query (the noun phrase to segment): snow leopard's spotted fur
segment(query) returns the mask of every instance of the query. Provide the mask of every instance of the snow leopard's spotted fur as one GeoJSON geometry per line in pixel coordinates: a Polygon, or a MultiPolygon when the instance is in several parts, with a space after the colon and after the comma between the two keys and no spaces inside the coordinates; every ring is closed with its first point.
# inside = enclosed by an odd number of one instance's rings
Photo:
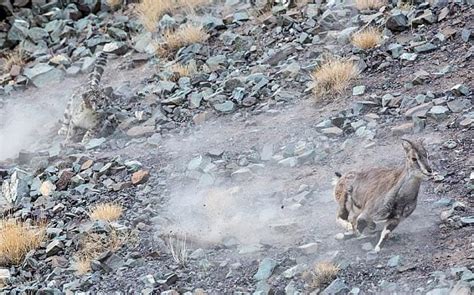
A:
{"type": "Polygon", "coordinates": [[[65,136],[65,141],[80,141],[84,143],[88,142],[91,138],[102,136],[113,127],[113,116],[110,112],[111,106],[110,96],[106,93],[105,89],[100,86],[100,82],[107,62],[108,54],[102,51],[97,57],[94,68],[89,78],[89,82],[86,86],[79,89],[73,95],[69,101],[65,111],[61,127],[57,134],[65,136]]]}

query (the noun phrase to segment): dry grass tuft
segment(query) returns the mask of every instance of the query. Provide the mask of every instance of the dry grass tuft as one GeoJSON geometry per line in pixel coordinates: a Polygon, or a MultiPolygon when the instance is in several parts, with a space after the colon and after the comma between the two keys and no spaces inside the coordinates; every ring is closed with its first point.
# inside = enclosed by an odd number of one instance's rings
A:
{"type": "Polygon", "coordinates": [[[99,204],[92,208],[90,212],[89,211],[89,215],[92,220],[113,221],[117,220],[122,214],[123,210],[122,206],[117,204],[111,203],[102,203],[104,204],[99,204]]]}
{"type": "Polygon", "coordinates": [[[177,51],[180,48],[191,44],[204,42],[208,39],[209,35],[205,31],[202,26],[197,26],[189,24],[184,26],[183,26],[176,30],[172,30],[166,31],[163,35],[163,43],[157,45],[157,54],[161,56],[167,56],[173,52],[177,51]]]}
{"type": "Polygon", "coordinates": [[[109,6],[110,7],[114,9],[115,9],[121,6],[123,1],[121,0],[106,0],[106,1],[109,6]]]}
{"type": "Polygon", "coordinates": [[[193,63],[188,64],[184,65],[180,63],[176,63],[172,65],[170,69],[173,73],[177,74],[179,80],[179,77],[190,77],[194,76],[197,72],[197,68],[195,64],[193,63]]]}
{"type": "Polygon", "coordinates": [[[76,254],[74,259],[73,266],[77,274],[82,275],[91,271],[91,261],[95,259],[107,251],[116,252],[122,245],[133,241],[132,237],[126,233],[118,231],[114,229],[107,234],[102,234],[90,233],[85,235],[80,242],[80,249],[76,254]]]}
{"type": "Polygon", "coordinates": [[[209,0],[142,0],[137,6],[137,13],[140,20],[144,27],[150,32],[156,32],[157,27],[156,26],[161,16],[167,13],[174,12],[181,9],[188,10],[188,13],[192,13],[195,8],[210,2],[209,0]]]}
{"type": "Polygon", "coordinates": [[[159,20],[162,15],[168,12],[172,9],[174,1],[172,0],[143,0],[136,6],[138,16],[140,21],[147,31],[151,32],[155,32],[157,28],[156,26],[159,20]]]}
{"type": "Polygon", "coordinates": [[[179,265],[183,267],[186,265],[188,256],[187,255],[187,248],[186,235],[182,236],[184,237],[177,237],[169,236],[168,245],[168,247],[170,251],[175,262],[179,265]]]}
{"type": "Polygon", "coordinates": [[[380,8],[386,4],[384,0],[356,0],[355,3],[355,5],[357,9],[362,11],[365,10],[376,10],[380,8]]]}
{"type": "Polygon", "coordinates": [[[13,51],[6,54],[5,57],[3,65],[2,64],[2,69],[4,73],[9,73],[13,66],[16,65],[22,67],[25,63],[25,57],[22,49],[18,49],[13,51]]]}
{"type": "Polygon", "coordinates": [[[165,32],[164,37],[165,44],[172,49],[178,49],[181,47],[196,43],[205,42],[209,36],[205,31],[202,26],[196,26],[188,24],[182,27],[175,31],[169,31],[165,32]]]}
{"type": "Polygon", "coordinates": [[[356,46],[362,49],[368,49],[373,48],[377,46],[381,43],[382,39],[382,35],[380,31],[377,29],[372,27],[356,33],[352,36],[352,43],[356,46]]]}
{"type": "Polygon", "coordinates": [[[303,275],[304,279],[309,283],[310,287],[315,289],[328,284],[332,282],[337,276],[340,270],[339,266],[338,266],[331,262],[323,261],[315,264],[313,268],[307,271],[303,275]]]}
{"type": "Polygon", "coordinates": [[[358,73],[356,65],[352,62],[347,60],[337,59],[329,59],[322,64],[313,71],[312,76],[315,81],[316,85],[314,91],[316,95],[326,95],[330,93],[340,94],[344,92],[349,86],[351,81],[357,77],[358,73]]]}
{"type": "Polygon", "coordinates": [[[20,221],[13,219],[7,219],[5,220],[0,220],[0,265],[4,265],[19,264],[25,257],[28,252],[39,247],[45,236],[45,225],[32,226],[20,221]]]}
{"type": "Polygon", "coordinates": [[[91,259],[86,257],[77,257],[73,263],[73,267],[75,271],[76,269],[76,274],[80,275],[84,275],[90,272],[91,270],[91,259]]]}

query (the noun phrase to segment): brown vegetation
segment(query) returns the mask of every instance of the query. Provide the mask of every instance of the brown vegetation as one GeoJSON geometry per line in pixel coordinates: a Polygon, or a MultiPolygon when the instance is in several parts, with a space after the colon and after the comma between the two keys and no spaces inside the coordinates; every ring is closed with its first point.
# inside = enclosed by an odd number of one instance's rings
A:
{"type": "Polygon", "coordinates": [[[315,289],[328,284],[332,282],[336,278],[338,273],[340,269],[338,266],[331,262],[325,261],[321,261],[323,262],[316,263],[313,268],[307,271],[303,274],[303,278],[307,281],[310,287],[315,289]]]}
{"type": "Polygon", "coordinates": [[[315,95],[326,95],[330,93],[340,94],[346,90],[350,84],[351,81],[357,77],[358,73],[356,65],[351,61],[339,59],[333,59],[331,58],[324,62],[313,71],[312,76],[316,84],[314,89],[315,95]]]}
{"type": "Polygon", "coordinates": [[[157,23],[162,15],[182,9],[189,10],[188,13],[190,13],[197,7],[201,5],[205,4],[209,2],[209,0],[142,0],[137,6],[137,13],[140,20],[144,27],[150,32],[155,32],[157,23]]]}
{"type": "Polygon", "coordinates": [[[197,72],[197,68],[195,64],[193,63],[187,64],[185,65],[180,63],[176,63],[172,65],[170,69],[172,72],[176,74],[178,79],[181,77],[190,77],[194,76],[197,72]]]}
{"type": "Polygon", "coordinates": [[[129,240],[129,236],[119,232],[114,229],[107,234],[97,234],[95,233],[87,234],[81,239],[80,244],[80,250],[76,254],[74,259],[73,266],[79,276],[88,273],[91,269],[91,261],[95,259],[105,252],[109,251],[114,252],[118,250],[125,242],[129,240]]]}
{"type": "Polygon", "coordinates": [[[372,27],[356,33],[352,36],[352,43],[356,46],[362,49],[368,49],[373,48],[377,46],[381,43],[382,39],[382,35],[380,31],[377,29],[372,27]]]}
{"type": "Polygon", "coordinates": [[[12,68],[12,67],[16,65],[22,67],[25,63],[25,58],[22,50],[21,49],[17,49],[15,50],[10,52],[5,55],[4,60],[2,67],[3,72],[5,73],[9,73],[12,68]]]}
{"type": "Polygon", "coordinates": [[[157,54],[161,56],[167,56],[171,53],[176,51],[180,48],[191,44],[204,42],[208,39],[209,35],[205,31],[202,26],[197,26],[188,24],[181,27],[176,30],[172,30],[166,31],[163,35],[163,42],[157,46],[157,54]]]}
{"type": "Polygon", "coordinates": [[[36,226],[32,226],[26,223],[13,219],[7,219],[5,220],[0,220],[0,265],[4,265],[19,264],[25,257],[28,252],[39,247],[45,236],[45,227],[42,225],[36,226]]]}
{"type": "Polygon", "coordinates": [[[113,221],[117,220],[122,214],[123,210],[122,206],[118,204],[112,203],[102,203],[104,204],[99,204],[93,207],[90,212],[89,215],[92,220],[113,221]]]}
{"type": "Polygon", "coordinates": [[[356,0],[355,3],[356,8],[359,10],[375,10],[380,8],[385,5],[385,1],[383,0],[356,0]]]}

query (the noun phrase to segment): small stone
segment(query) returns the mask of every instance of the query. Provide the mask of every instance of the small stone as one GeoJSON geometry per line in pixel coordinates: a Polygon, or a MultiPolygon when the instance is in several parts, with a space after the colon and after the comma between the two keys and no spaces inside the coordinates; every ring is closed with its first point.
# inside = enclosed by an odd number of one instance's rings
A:
{"type": "Polygon", "coordinates": [[[28,68],[24,70],[24,74],[33,84],[35,86],[39,88],[46,86],[52,83],[56,83],[62,81],[65,75],[63,71],[47,64],[39,63],[32,68],[28,68]]]}
{"type": "Polygon", "coordinates": [[[388,260],[387,265],[389,267],[397,267],[399,265],[400,261],[400,255],[395,255],[397,256],[393,256],[388,260]]]}
{"type": "Polygon", "coordinates": [[[407,29],[408,29],[408,18],[402,13],[395,13],[388,18],[386,22],[386,27],[391,30],[394,31],[403,31],[407,29]]]}
{"type": "Polygon", "coordinates": [[[235,21],[246,21],[250,19],[250,18],[247,12],[243,11],[235,13],[234,13],[233,17],[235,21]]]}
{"type": "Polygon", "coordinates": [[[436,120],[442,120],[446,118],[449,111],[450,110],[446,107],[442,106],[433,106],[430,110],[427,115],[435,119],[436,120]]]}
{"type": "Polygon", "coordinates": [[[328,127],[330,128],[325,128],[321,130],[322,133],[328,135],[333,135],[338,136],[343,134],[343,130],[337,127],[328,127]]]}
{"type": "Polygon", "coordinates": [[[349,290],[348,286],[344,283],[342,279],[338,278],[337,278],[326,288],[319,294],[324,295],[338,295],[346,294],[350,291],[349,290]]]}
{"type": "Polygon", "coordinates": [[[335,235],[335,239],[340,240],[347,240],[355,237],[357,235],[353,232],[346,232],[344,233],[339,233],[335,235]]]}
{"type": "Polygon", "coordinates": [[[150,176],[149,171],[145,170],[141,169],[143,170],[136,171],[136,172],[132,174],[132,176],[131,180],[134,185],[142,184],[148,181],[149,177],[150,176]]]}
{"type": "Polygon", "coordinates": [[[407,122],[391,128],[391,132],[392,131],[394,135],[401,135],[408,134],[412,132],[414,128],[414,123],[412,122],[407,122]]]}
{"type": "Polygon", "coordinates": [[[462,84],[458,84],[451,88],[451,90],[455,95],[460,96],[465,96],[469,95],[470,91],[468,87],[462,84]]]}
{"type": "Polygon", "coordinates": [[[235,104],[231,101],[226,101],[223,103],[215,104],[213,105],[214,109],[220,112],[226,113],[234,111],[235,107],[235,104]]]}
{"type": "Polygon", "coordinates": [[[46,250],[46,255],[48,256],[52,256],[58,254],[63,248],[63,243],[59,240],[55,239],[47,245],[46,250]]]}
{"type": "Polygon", "coordinates": [[[461,31],[461,37],[463,41],[467,43],[467,41],[468,43],[471,35],[471,30],[464,28],[461,31]]]}
{"type": "Polygon", "coordinates": [[[418,55],[415,53],[404,53],[400,55],[400,59],[403,60],[412,61],[416,60],[416,59],[418,55]]]}
{"type": "Polygon", "coordinates": [[[0,268],[0,282],[8,282],[6,281],[10,280],[11,276],[9,269],[4,268],[0,268]]]}
{"type": "Polygon", "coordinates": [[[304,254],[308,254],[307,255],[316,253],[319,247],[317,243],[310,243],[300,246],[298,246],[298,250],[299,248],[304,254]]]}
{"type": "Polygon", "coordinates": [[[415,47],[414,46],[414,51],[417,53],[427,53],[433,51],[437,49],[437,46],[429,42],[415,47]]]}
{"type": "Polygon", "coordinates": [[[428,111],[433,107],[433,103],[432,102],[428,102],[411,108],[409,109],[405,112],[405,115],[407,118],[412,117],[418,117],[425,118],[428,111]]]}
{"type": "Polygon", "coordinates": [[[282,273],[283,277],[290,279],[294,277],[300,273],[303,272],[306,267],[304,265],[298,264],[286,270],[282,273]]]}
{"type": "Polygon", "coordinates": [[[264,258],[260,263],[257,273],[252,277],[257,281],[260,281],[268,279],[272,274],[274,269],[277,265],[277,263],[274,259],[268,258],[264,258]]]}
{"type": "Polygon", "coordinates": [[[114,54],[119,55],[123,55],[127,53],[129,48],[127,44],[124,42],[110,42],[112,43],[108,43],[103,47],[103,51],[105,52],[114,54]]]}
{"type": "Polygon", "coordinates": [[[231,174],[232,179],[236,181],[246,181],[252,178],[253,178],[253,174],[251,170],[249,168],[245,167],[241,168],[231,174]]]}
{"type": "Polygon", "coordinates": [[[145,125],[141,126],[135,126],[127,130],[126,134],[131,137],[143,137],[148,136],[155,133],[155,126],[151,125],[145,125]]]}
{"type": "Polygon", "coordinates": [[[298,159],[295,157],[290,157],[283,159],[277,163],[285,167],[296,167],[298,164],[298,159]]]}
{"type": "Polygon", "coordinates": [[[106,140],[106,138],[92,138],[85,146],[85,148],[88,150],[96,148],[103,144],[106,140]]]}
{"type": "Polygon", "coordinates": [[[43,197],[44,196],[50,196],[52,193],[56,188],[56,187],[51,181],[47,180],[42,183],[39,190],[43,197]]]}
{"type": "Polygon", "coordinates": [[[448,102],[447,105],[451,112],[455,113],[459,113],[465,111],[463,110],[468,110],[471,106],[472,105],[471,100],[467,99],[461,99],[459,98],[448,102]]]}
{"type": "Polygon", "coordinates": [[[366,86],[360,85],[362,86],[355,86],[353,89],[353,95],[355,96],[359,96],[364,94],[366,89],[366,86]]]}
{"type": "Polygon", "coordinates": [[[430,74],[427,72],[423,70],[420,70],[415,73],[415,77],[412,81],[413,85],[420,85],[425,83],[429,81],[430,77],[430,74]]]}

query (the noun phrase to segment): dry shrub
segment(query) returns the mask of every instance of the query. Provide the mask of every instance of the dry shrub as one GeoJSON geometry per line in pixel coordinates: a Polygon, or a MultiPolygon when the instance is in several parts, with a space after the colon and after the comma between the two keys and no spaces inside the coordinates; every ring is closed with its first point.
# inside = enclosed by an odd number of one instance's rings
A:
{"type": "Polygon", "coordinates": [[[2,67],[4,73],[8,73],[14,65],[20,66],[20,67],[24,65],[25,63],[25,57],[22,49],[20,48],[6,54],[4,60],[2,67]]]}
{"type": "Polygon", "coordinates": [[[0,220],[0,265],[4,265],[19,264],[25,257],[28,252],[39,247],[45,236],[45,225],[30,226],[29,224],[13,219],[7,219],[5,220],[0,220]]]}
{"type": "Polygon", "coordinates": [[[338,266],[331,262],[327,261],[321,261],[323,262],[316,263],[313,268],[307,271],[303,274],[303,278],[309,283],[310,287],[315,289],[328,284],[332,282],[337,276],[340,270],[339,266],[338,266]]]}
{"type": "Polygon", "coordinates": [[[95,206],[90,210],[89,215],[92,220],[113,221],[117,220],[122,214],[123,210],[122,206],[118,204],[112,203],[102,203],[104,204],[99,204],[95,206]]]}
{"type": "Polygon", "coordinates": [[[209,0],[142,0],[137,6],[137,13],[140,20],[144,27],[150,32],[156,32],[156,25],[162,15],[182,9],[189,10],[189,14],[197,7],[209,3],[209,0]]]}
{"type": "Polygon", "coordinates": [[[81,239],[80,244],[80,250],[76,254],[74,259],[73,266],[79,276],[88,273],[91,269],[91,261],[95,259],[104,253],[108,251],[114,252],[118,250],[122,245],[131,240],[131,236],[126,233],[122,232],[112,229],[109,234],[104,234],[88,233],[81,239]]]}
{"type": "Polygon", "coordinates": [[[175,0],[143,0],[136,6],[138,16],[142,24],[148,31],[152,32],[156,32],[156,25],[162,15],[168,12],[172,9],[175,0]]]}
{"type": "Polygon", "coordinates": [[[165,56],[171,53],[176,51],[180,48],[191,44],[204,42],[208,39],[209,35],[205,31],[202,26],[197,26],[189,24],[183,26],[176,30],[170,30],[165,32],[163,36],[163,43],[157,46],[157,54],[161,56],[165,56]]]}
{"type": "Polygon", "coordinates": [[[358,73],[357,66],[353,62],[346,60],[339,59],[335,59],[331,58],[326,61],[319,66],[313,71],[312,76],[316,84],[314,89],[315,95],[325,95],[331,93],[340,94],[344,92],[349,86],[351,81],[357,77],[358,73]]]}
{"type": "Polygon", "coordinates": [[[385,5],[385,1],[383,0],[356,0],[355,3],[356,8],[359,10],[375,10],[380,8],[385,5]]]}
{"type": "Polygon", "coordinates": [[[73,267],[78,275],[84,275],[90,272],[91,270],[91,259],[87,257],[77,257],[73,263],[73,267]]]}
{"type": "Polygon", "coordinates": [[[188,64],[184,65],[180,63],[176,63],[171,66],[170,70],[178,76],[177,78],[179,79],[179,77],[190,77],[194,76],[197,72],[197,68],[195,64],[193,63],[188,64]]]}
{"type": "Polygon", "coordinates": [[[371,27],[359,32],[355,33],[352,37],[352,43],[356,46],[362,49],[368,49],[373,48],[377,46],[381,43],[382,39],[382,35],[380,31],[376,28],[371,27]]]}
{"type": "Polygon", "coordinates": [[[110,7],[115,9],[116,8],[120,7],[123,1],[121,0],[106,0],[107,3],[110,7]]]}
{"type": "Polygon", "coordinates": [[[176,237],[176,238],[170,235],[169,238],[168,242],[168,246],[169,250],[172,255],[174,261],[179,265],[183,267],[186,265],[188,256],[187,255],[187,247],[186,234],[182,237],[176,237]]]}
{"type": "Polygon", "coordinates": [[[165,32],[164,37],[165,44],[172,49],[178,49],[181,47],[196,43],[204,42],[208,38],[208,34],[205,31],[202,26],[197,26],[190,24],[183,26],[178,29],[174,31],[169,31],[165,32]]]}

